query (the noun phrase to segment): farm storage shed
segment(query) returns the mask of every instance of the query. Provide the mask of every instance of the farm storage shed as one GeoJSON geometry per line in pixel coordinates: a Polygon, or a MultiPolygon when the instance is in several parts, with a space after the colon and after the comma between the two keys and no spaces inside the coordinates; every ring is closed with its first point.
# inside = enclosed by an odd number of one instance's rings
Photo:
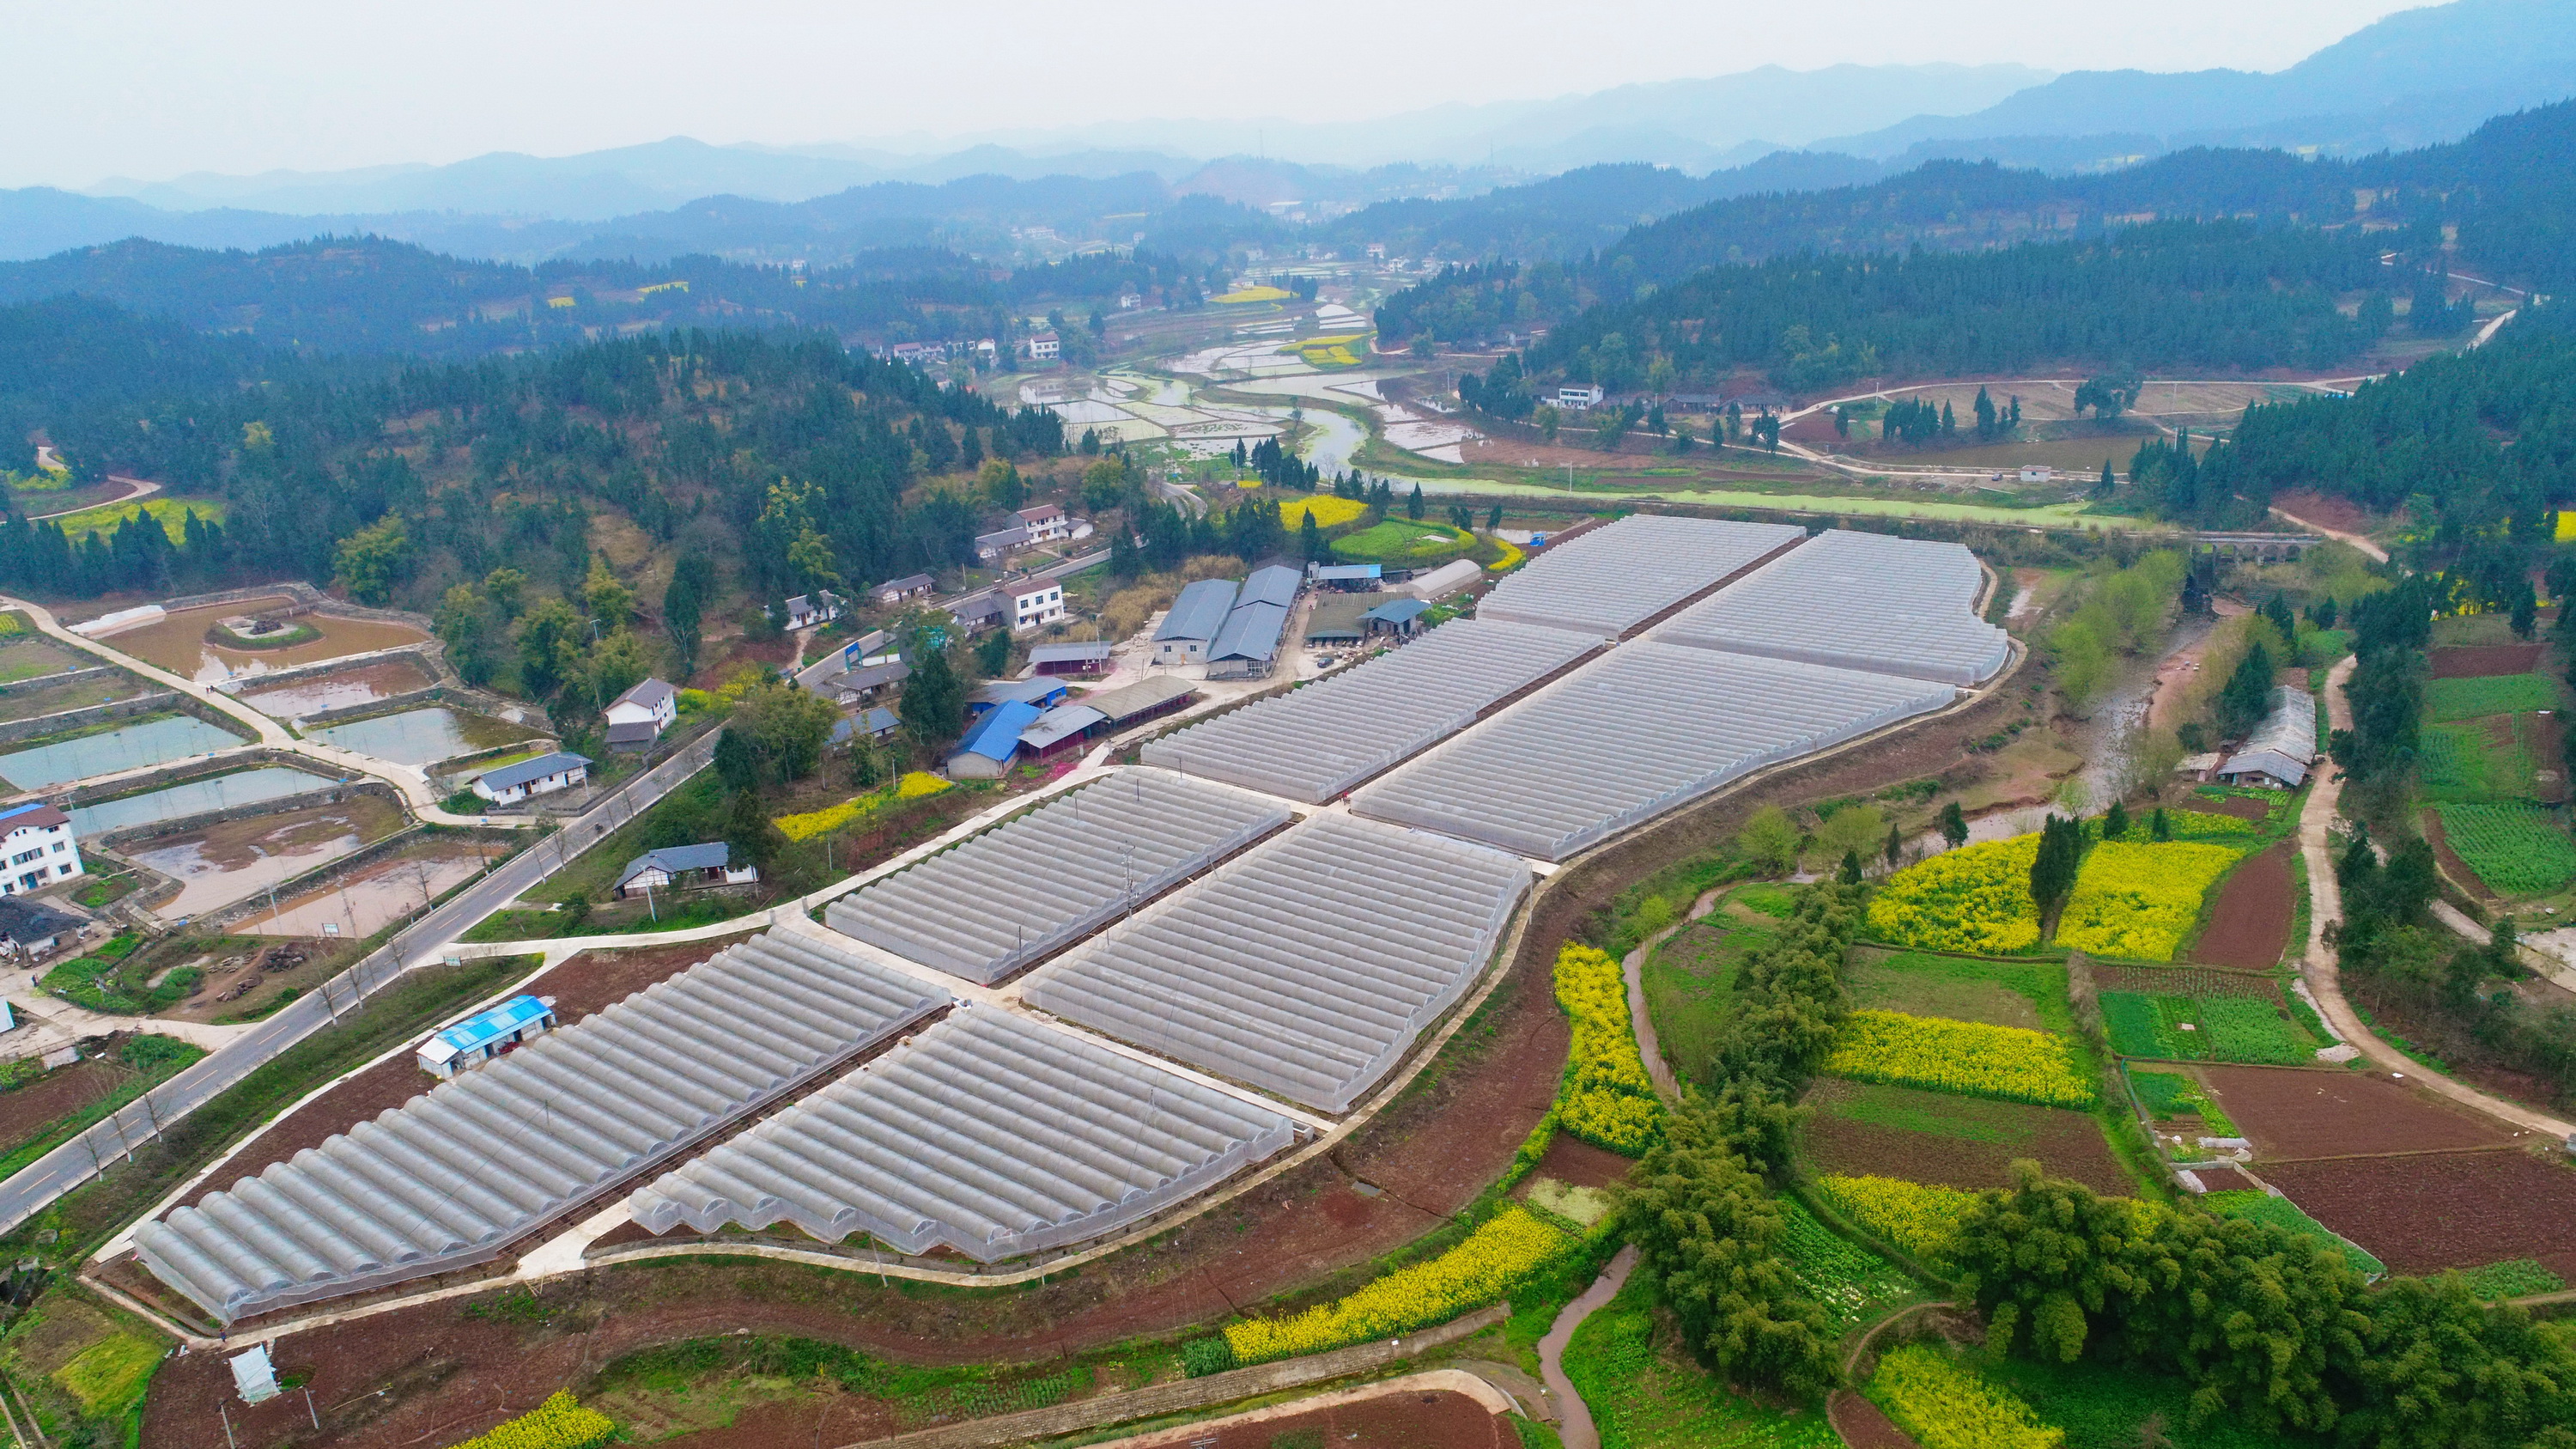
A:
{"type": "Polygon", "coordinates": [[[1360,815],[1441,832],[1556,861],[1761,767],[1809,753],[1951,702],[1955,692],[1947,685],[1644,641],[1626,645],[1354,794],[1351,808],[1360,815]]]}
{"type": "Polygon", "coordinates": [[[1343,1112],[1394,1065],[1421,1030],[1458,999],[1487,959],[1532,876],[1525,862],[1477,846],[1332,815],[1318,815],[1033,975],[1022,998],[1040,1009],[1200,1068],[1329,1112],[1343,1112]]]}
{"type": "Polygon", "coordinates": [[[1061,948],[1123,911],[1146,903],[1175,883],[1290,821],[1287,807],[1248,794],[1155,769],[1136,767],[1078,790],[830,904],[825,915],[831,928],[942,972],[989,984],[1061,948]]]}
{"type": "Polygon", "coordinates": [[[1461,619],[1432,631],[1413,643],[1341,674],[1272,697],[1148,743],[1140,756],[1147,762],[1309,803],[1321,803],[1474,722],[1479,712],[1601,646],[1597,637],[1527,625],[1461,619]]]}
{"type": "Polygon", "coordinates": [[[151,1272],[222,1320],[370,1289],[487,1260],[543,1222],[659,1163],[948,1004],[946,995],[834,945],[819,932],[777,931],[757,937],[275,1165],[135,1230],[135,1246],[151,1272]]]}
{"type": "Polygon", "coordinates": [[[1834,529],[1679,614],[1652,637],[1663,642],[1878,672],[1968,686],[1992,677],[2010,658],[2006,632],[1979,619],[1974,609],[1984,576],[1975,556],[1963,546],[1834,529]]]}
{"type": "Polygon", "coordinates": [[[885,1056],[636,1193],[628,1205],[635,1220],[658,1234],[683,1224],[706,1233],[731,1223],[754,1231],[785,1220],[822,1242],[839,1242],[861,1231],[907,1255],[944,1246],[985,1263],[1101,1236],[1203,1190],[1289,1146],[1297,1129],[1291,1119],[1215,1088],[1007,1010],[968,1006],[885,1056]]]}
{"type": "Polygon", "coordinates": [[[1806,537],[1796,525],[1731,522],[1639,513],[1551,547],[1528,565],[1500,581],[1478,605],[1478,618],[1533,624],[1617,638],[1806,537]]]}

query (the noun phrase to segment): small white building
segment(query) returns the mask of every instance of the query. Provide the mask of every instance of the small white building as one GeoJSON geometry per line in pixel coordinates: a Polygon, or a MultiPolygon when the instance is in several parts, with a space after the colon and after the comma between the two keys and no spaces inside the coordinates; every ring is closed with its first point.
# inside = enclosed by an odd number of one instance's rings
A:
{"type": "Polygon", "coordinates": [[[1560,410],[1585,411],[1597,406],[1603,401],[1604,391],[1598,384],[1581,386],[1561,386],[1558,390],[1555,404],[1560,410]]]}
{"type": "Polygon", "coordinates": [[[521,995],[436,1033],[416,1051],[416,1061],[422,1070],[442,1079],[452,1079],[462,1071],[480,1065],[558,1026],[552,999],[521,995]]]}
{"type": "MultiPolygon", "coordinates": [[[[12,897],[0,897],[0,957],[34,959],[46,956],[66,941],[77,941],[84,925],[80,920],[38,902],[12,897]]],[[[0,1011],[0,1030],[7,1030],[16,1023],[0,1011]]]]}
{"type": "Polygon", "coordinates": [[[880,604],[891,605],[911,598],[929,594],[936,585],[932,575],[920,573],[888,581],[876,587],[873,595],[880,604]]]}
{"type": "Polygon", "coordinates": [[[676,721],[677,690],[673,685],[656,677],[649,677],[623,693],[606,707],[605,718],[611,724],[651,723],[658,733],[676,721]]]}
{"type": "Polygon", "coordinates": [[[838,619],[843,611],[843,600],[827,591],[818,591],[811,595],[801,595],[789,598],[785,605],[789,628],[796,629],[812,627],[838,619]]]}
{"type": "Polygon", "coordinates": [[[14,895],[78,876],[85,870],[69,818],[60,808],[34,801],[0,813],[0,871],[0,895],[14,895]]]}
{"type": "Polygon", "coordinates": [[[1041,504],[1017,510],[1017,516],[1031,543],[1040,543],[1064,539],[1070,535],[1071,521],[1061,507],[1051,504],[1041,504]]]}
{"type": "Polygon", "coordinates": [[[1037,628],[1065,617],[1062,585],[1053,581],[1044,581],[1012,589],[1014,631],[1037,628]]]}
{"type": "Polygon", "coordinates": [[[2053,468],[2046,465],[2025,465],[2018,470],[2018,480],[2026,484],[2051,482],[2054,476],[2053,468]]]}
{"type": "Polygon", "coordinates": [[[1016,523],[1008,528],[977,536],[975,540],[975,551],[980,562],[995,562],[1007,558],[1010,554],[1028,545],[1031,541],[1028,529],[1016,523]]]}
{"type": "Polygon", "coordinates": [[[656,849],[631,860],[620,874],[615,888],[619,898],[631,898],[655,891],[753,883],[761,879],[757,866],[747,861],[737,865],[730,860],[730,846],[724,841],[656,849]]]}
{"type": "Polygon", "coordinates": [[[555,752],[489,771],[474,782],[472,788],[477,795],[498,804],[509,804],[584,784],[591,760],[573,753],[555,752]]]}
{"type": "Polygon", "coordinates": [[[1057,334],[1051,330],[1033,335],[1028,342],[1029,357],[1034,361],[1054,361],[1060,356],[1060,340],[1057,334]]]}

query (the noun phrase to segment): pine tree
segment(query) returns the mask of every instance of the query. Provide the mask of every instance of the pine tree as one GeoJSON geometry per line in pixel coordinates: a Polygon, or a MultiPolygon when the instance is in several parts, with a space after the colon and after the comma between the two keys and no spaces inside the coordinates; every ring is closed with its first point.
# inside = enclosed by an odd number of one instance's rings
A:
{"type": "Polygon", "coordinates": [[[2113,496],[2116,487],[2114,475],[2110,460],[2106,457],[2102,464],[2099,479],[2095,486],[2092,496],[2099,501],[2113,496]]]}
{"type": "Polygon", "coordinates": [[[2106,840],[2117,840],[2124,839],[2130,826],[2129,816],[2123,802],[2114,799],[2103,818],[2102,837],[2106,840]]]}
{"type": "Polygon", "coordinates": [[[2082,831],[2075,821],[2052,814],[2044,826],[2030,873],[2031,893],[2042,919],[2043,931],[2053,929],[2057,915],[2071,892],[2079,869],[2082,850],[2082,831]]]}
{"type": "Polygon", "coordinates": [[[1892,823],[1883,850],[1885,861],[1891,872],[1901,864],[1904,842],[1901,829],[1892,823]]]}
{"type": "Polygon", "coordinates": [[[1425,500],[1419,483],[1412,487],[1407,506],[1408,517],[1416,522],[1423,518],[1425,509],[1425,500]]]}
{"type": "Polygon", "coordinates": [[[932,647],[926,634],[917,634],[907,660],[912,667],[900,703],[900,717],[905,727],[924,743],[938,748],[956,739],[963,728],[964,688],[943,647],[932,647]]]}
{"type": "Polygon", "coordinates": [[[1862,866],[1856,848],[1845,852],[1838,874],[1840,882],[1847,885],[1858,885],[1862,880],[1862,866]]]}
{"type": "Polygon", "coordinates": [[[2172,838],[2172,830],[2170,820],[2164,807],[2158,806],[2153,810],[2150,821],[2150,834],[2153,841],[2160,843],[2169,842],[2172,838]]]}
{"type": "Polygon", "coordinates": [[[1970,831],[1959,802],[1954,799],[1945,804],[1938,817],[1938,830],[1949,847],[1955,849],[1965,844],[1969,836],[1970,831]]]}

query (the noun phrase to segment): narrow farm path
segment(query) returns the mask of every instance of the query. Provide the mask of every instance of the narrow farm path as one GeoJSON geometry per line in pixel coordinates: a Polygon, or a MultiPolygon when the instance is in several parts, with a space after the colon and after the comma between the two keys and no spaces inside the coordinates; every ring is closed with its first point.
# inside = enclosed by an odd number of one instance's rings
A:
{"type": "Polygon", "coordinates": [[[1556,1401],[1560,1416],[1558,1432],[1565,1449],[1599,1449],[1600,1439],[1586,1403],[1564,1372],[1562,1359],[1571,1338],[1581,1323],[1618,1293],[1635,1266],[1639,1251],[1633,1243],[1622,1247],[1595,1282],[1562,1310],[1537,1347],[1544,1382],[1556,1401]]]}
{"type": "Polygon", "coordinates": [[[72,516],[98,508],[117,507],[136,502],[162,491],[162,484],[128,476],[111,474],[108,481],[128,485],[130,491],[116,499],[30,517],[31,523],[72,516]]]}
{"type": "MultiPolygon", "coordinates": [[[[2377,1067],[2402,1074],[2440,1094],[2522,1129],[2564,1140],[2576,1131],[2575,1124],[2502,1100],[2424,1068],[2376,1036],[2360,1019],[2341,992],[2338,961],[2324,939],[2327,926],[2341,917],[2340,895],[2327,831],[2339,808],[2342,777],[2323,765],[2301,815],[2298,831],[2310,889],[2310,935],[2301,972],[2335,1032],[2377,1067]]],[[[2356,662],[2348,656],[2331,670],[2325,683],[2329,725],[2339,729],[2351,728],[2351,710],[2343,691],[2356,662]]]]}
{"type": "Polygon", "coordinates": [[[1663,1057],[1643,993],[1642,966],[1651,953],[1674,934],[1711,913],[1726,888],[1721,886],[1704,892],[1694,903],[1683,920],[1652,935],[1623,958],[1622,967],[1625,991],[1641,1059],[1659,1095],[1670,1102],[1679,1102],[1681,1093],[1678,1081],[1663,1057]]]}

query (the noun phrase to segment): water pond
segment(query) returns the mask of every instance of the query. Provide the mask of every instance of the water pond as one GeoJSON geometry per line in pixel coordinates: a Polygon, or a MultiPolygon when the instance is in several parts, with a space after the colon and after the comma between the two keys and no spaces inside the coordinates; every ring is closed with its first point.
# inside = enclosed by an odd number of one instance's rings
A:
{"type": "Polygon", "coordinates": [[[426,640],[425,632],[408,625],[319,614],[298,615],[292,622],[319,633],[320,637],[282,648],[247,650],[209,644],[207,632],[224,618],[282,609],[293,602],[281,596],[197,607],[173,612],[150,624],[113,633],[100,640],[111,647],[201,683],[213,683],[239,675],[253,675],[426,640]]]}
{"type": "Polygon", "coordinates": [[[271,688],[243,690],[240,701],[274,718],[297,718],[326,711],[352,708],[428,688],[437,681],[415,658],[401,656],[300,679],[271,688]]]}
{"type": "Polygon", "coordinates": [[[141,768],[241,745],[243,738],[193,717],[175,714],[0,755],[0,779],[19,789],[36,789],[117,771],[141,768]]]}
{"type": "Polygon", "coordinates": [[[235,809],[320,787],[331,782],[298,770],[270,766],[196,780],[154,791],[74,808],[68,812],[76,833],[86,840],[101,832],[219,809],[235,809]]]}
{"type": "Polygon", "coordinates": [[[398,764],[425,765],[468,752],[516,742],[530,737],[527,728],[441,706],[427,706],[310,730],[314,740],[398,764]]]}

